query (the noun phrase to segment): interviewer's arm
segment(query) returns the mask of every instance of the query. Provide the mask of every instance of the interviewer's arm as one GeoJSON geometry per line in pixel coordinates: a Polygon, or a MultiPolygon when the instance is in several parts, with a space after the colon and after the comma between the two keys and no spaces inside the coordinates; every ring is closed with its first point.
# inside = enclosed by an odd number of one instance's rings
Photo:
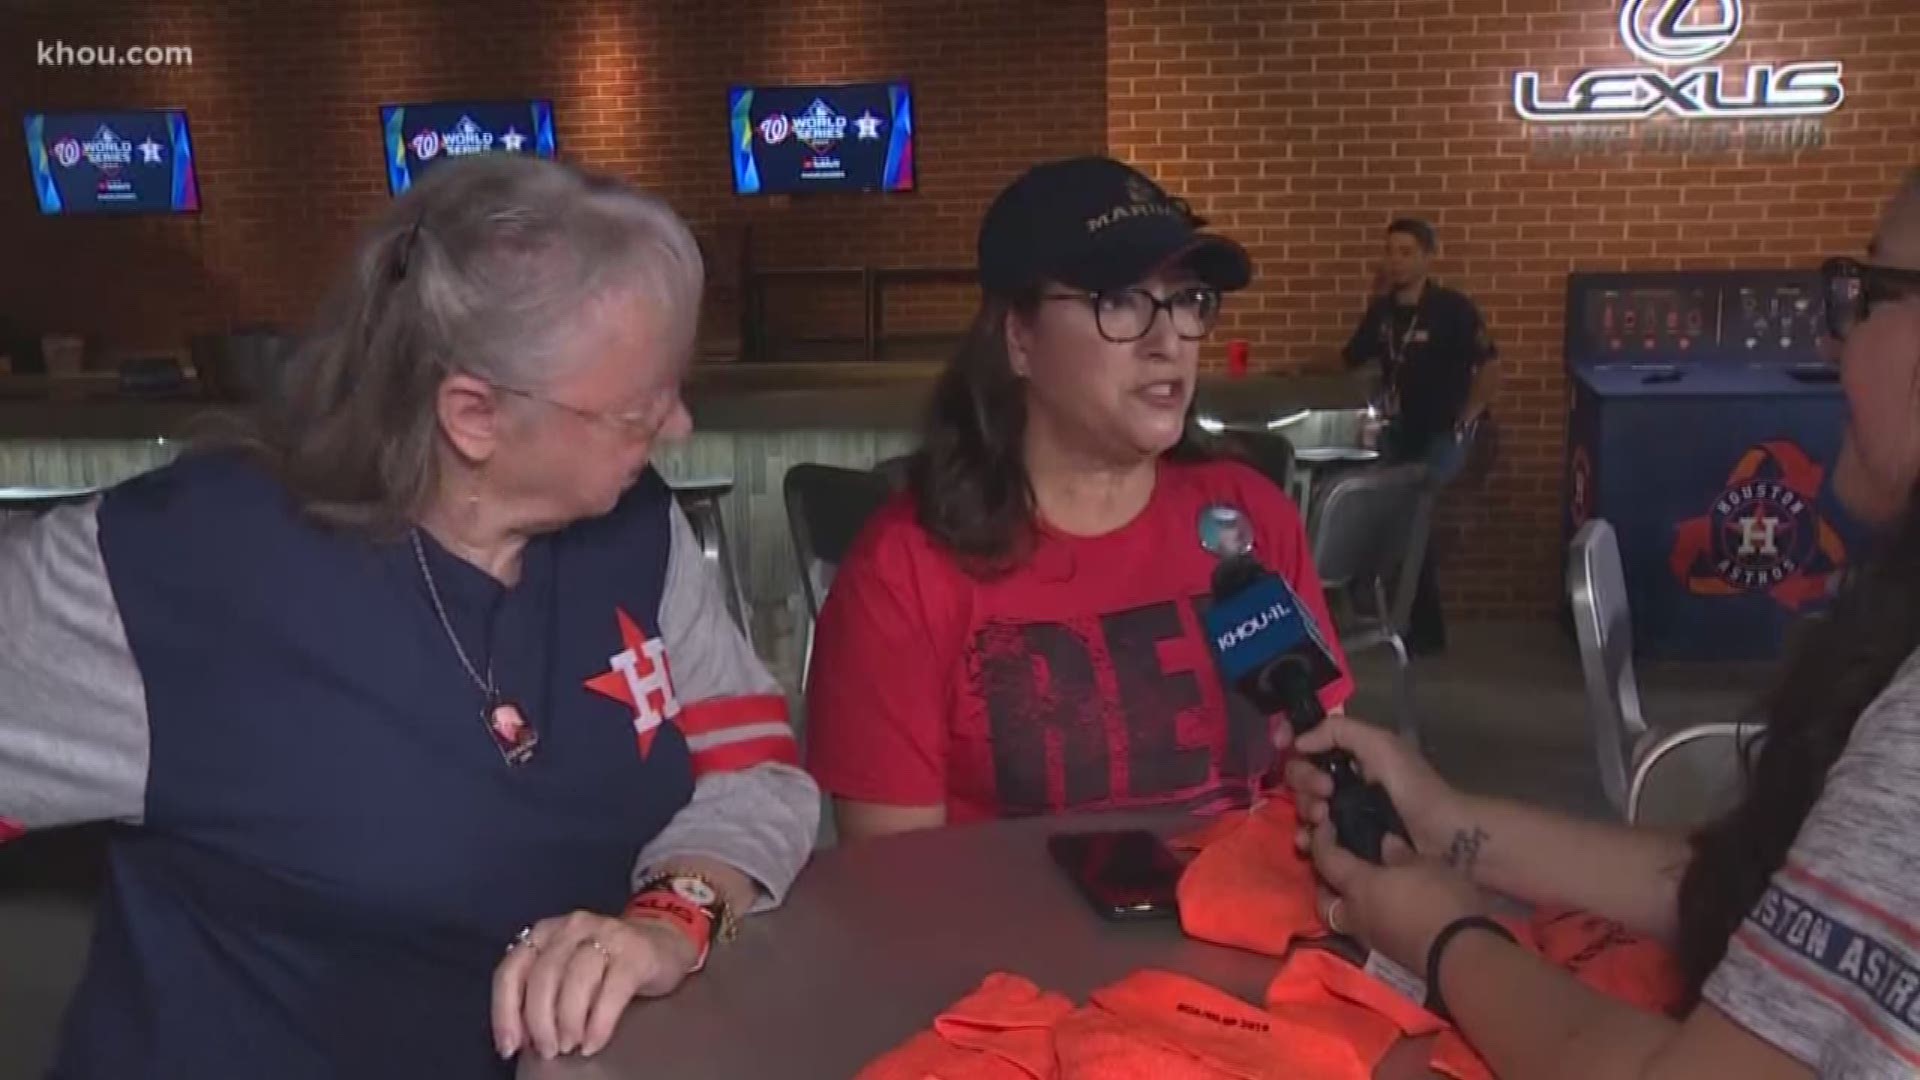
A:
{"type": "Polygon", "coordinates": [[[1640,1010],[1584,986],[1571,975],[1495,935],[1470,931],[1456,938],[1445,952],[1440,974],[1444,995],[1457,1025],[1498,1076],[1515,1080],[1552,1077],[1568,1080],[1688,1080],[1705,1077],[1737,1077],[1743,1080],[1805,1080],[1815,1074],[1803,1064],[1736,1024],[1713,1005],[1702,1005],[1682,1023],[1640,1010]]]}
{"type": "Polygon", "coordinates": [[[1483,887],[1530,903],[1568,907],[1605,916],[1645,935],[1671,942],[1675,928],[1678,883],[1691,854],[1685,838],[1677,834],[1583,819],[1506,800],[1467,796],[1461,798],[1455,824],[1438,849],[1422,852],[1448,862],[1483,887]]]}
{"type": "MultiPolygon", "coordinates": [[[[1390,732],[1354,719],[1331,718],[1304,738],[1300,750],[1312,753],[1334,745],[1352,752],[1368,776],[1386,786],[1421,855],[1443,862],[1483,888],[1532,903],[1569,907],[1605,916],[1648,936],[1669,940],[1674,930],[1677,883],[1691,854],[1683,837],[1609,823],[1588,821],[1506,800],[1470,796],[1450,786],[1408,745],[1390,732]]],[[[1288,765],[1288,781],[1297,791],[1303,814],[1310,823],[1332,791],[1332,781],[1305,760],[1298,757],[1288,765]]]]}
{"type": "MultiPolygon", "coordinates": [[[[1412,970],[1434,971],[1434,990],[1459,1031],[1498,1076],[1511,1080],[1686,1080],[1696,1077],[1737,1077],[1743,1080],[1800,1080],[1811,1075],[1798,1056],[1734,1022],[1715,1003],[1699,1006],[1682,1022],[1644,1010],[1586,987],[1572,974],[1485,927],[1469,924],[1449,935],[1444,929],[1482,911],[1483,897],[1475,887],[1434,860],[1413,854],[1395,839],[1387,843],[1382,864],[1370,864],[1340,848],[1324,814],[1317,813],[1310,846],[1315,866],[1343,904],[1352,931],[1367,945],[1412,970]]],[[[1814,1003],[1804,990],[1777,996],[1778,1008],[1806,1012],[1814,1003]]]]}

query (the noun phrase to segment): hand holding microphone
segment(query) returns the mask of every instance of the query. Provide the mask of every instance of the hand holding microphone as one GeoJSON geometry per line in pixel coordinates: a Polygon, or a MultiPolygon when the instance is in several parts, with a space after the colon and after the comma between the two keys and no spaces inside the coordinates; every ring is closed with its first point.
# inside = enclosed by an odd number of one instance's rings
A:
{"type": "MultiPolygon", "coordinates": [[[[1252,557],[1252,533],[1243,513],[1232,507],[1216,506],[1203,511],[1200,524],[1202,546],[1222,559],[1213,576],[1213,601],[1204,621],[1224,681],[1238,689],[1266,716],[1284,712],[1297,738],[1315,730],[1326,716],[1317,693],[1341,674],[1311,617],[1287,583],[1252,557]]],[[[1380,864],[1385,837],[1396,834],[1411,844],[1406,828],[1383,787],[1364,778],[1348,752],[1333,749],[1311,758],[1332,780],[1327,813],[1342,847],[1371,862],[1380,864]]]]}
{"type": "Polygon", "coordinates": [[[1294,798],[1302,826],[1299,846],[1306,851],[1311,828],[1328,819],[1336,785],[1332,777],[1314,761],[1331,750],[1349,754],[1364,777],[1384,788],[1418,850],[1434,857],[1448,858],[1462,829],[1471,838],[1469,810],[1460,796],[1409,744],[1393,733],[1353,717],[1331,716],[1309,733],[1297,736],[1287,727],[1275,733],[1276,746],[1298,751],[1286,766],[1285,781],[1294,798]]]}

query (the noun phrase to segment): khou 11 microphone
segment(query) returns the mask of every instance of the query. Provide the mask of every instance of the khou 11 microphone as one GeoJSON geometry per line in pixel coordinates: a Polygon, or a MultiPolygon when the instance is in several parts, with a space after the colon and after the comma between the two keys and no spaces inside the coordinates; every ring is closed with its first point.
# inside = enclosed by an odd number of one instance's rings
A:
{"type": "MultiPolygon", "coordinates": [[[[1297,737],[1315,728],[1326,716],[1318,692],[1341,674],[1310,613],[1281,576],[1263,567],[1253,555],[1252,530],[1243,512],[1231,506],[1210,506],[1201,513],[1201,545],[1221,560],[1212,577],[1212,603],[1203,622],[1224,681],[1234,686],[1266,717],[1284,712],[1297,737]]],[[[1312,761],[1332,777],[1335,787],[1328,811],[1341,847],[1373,863],[1381,863],[1383,841],[1389,831],[1411,844],[1410,837],[1383,787],[1365,780],[1349,752],[1336,750],[1310,756],[1312,761]]]]}

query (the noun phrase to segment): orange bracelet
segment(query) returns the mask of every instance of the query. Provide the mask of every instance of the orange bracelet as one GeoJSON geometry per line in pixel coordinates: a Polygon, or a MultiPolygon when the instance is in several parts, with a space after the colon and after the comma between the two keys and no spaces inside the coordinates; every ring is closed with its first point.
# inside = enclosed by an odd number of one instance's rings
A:
{"type": "Polygon", "coordinates": [[[695,946],[697,957],[690,971],[703,969],[710,948],[712,933],[712,919],[705,910],[675,894],[670,888],[655,888],[633,895],[621,916],[626,919],[643,919],[666,923],[686,937],[695,946]]]}

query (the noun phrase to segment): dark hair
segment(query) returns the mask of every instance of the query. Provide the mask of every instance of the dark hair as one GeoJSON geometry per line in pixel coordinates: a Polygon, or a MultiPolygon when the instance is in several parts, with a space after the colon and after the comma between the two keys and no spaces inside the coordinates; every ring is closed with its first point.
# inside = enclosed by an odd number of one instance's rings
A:
{"type": "Polygon", "coordinates": [[[1693,856],[1683,876],[1678,895],[1678,954],[1687,989],[1681,1012],[1692,1010],[1709,975],[1724,957],[1730,939],[1782,864],[1860,717],[1920,645],[1920,486],[1915,486],[1901,521],[1887,537],[1874,558],[1851,573],[1827,616],[1808,628],[1767,700],[1765,738],[1745,752],[1747,783],[1742,803],[1724,817],[1699,831],[1692,839],[1693,856]]]}
{"type": "MultiPolygon", "coordinates": [[[[920,525],[942,545],[954,553],[968,573],[983,579],[1007,574],[1030,553],[1035,533],[1034,498],[1023,455],[1028,412],[1025,381],[1013,371],[1006,343],[1006,320],[1031,317],[1040,303],[1038,288],[1011,295],[986,294],[961,344],[935,384],[926,418],[923,445],[911,458],[908,475],[920,525]]],[[[1191,408],[1184,434],[1164,457],[1178,461],[1212,460],[1228,452],[1196,429],[1191,408]]]]}
{"type": "Polygon", "coordinates": [[[1387,235],[1404,234],[1414,239],[1426,253],[1431,254],[1437,252],[1437,235],[1433,226],[1425,220],[1411,217],[1401,217],[1390,222],[1386,231],[1387,235]]]}

